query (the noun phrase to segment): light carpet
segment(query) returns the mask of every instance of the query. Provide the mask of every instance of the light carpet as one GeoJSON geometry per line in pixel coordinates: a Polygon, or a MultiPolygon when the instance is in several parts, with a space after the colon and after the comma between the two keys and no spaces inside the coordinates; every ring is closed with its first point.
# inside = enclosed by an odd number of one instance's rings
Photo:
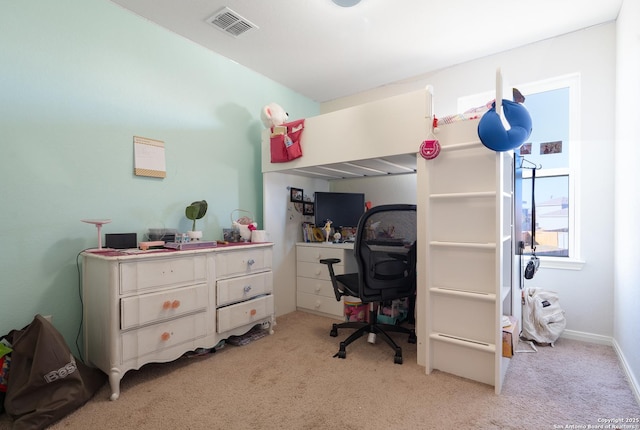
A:
{"type": "MultiPolygon", "coordinates": [[[[195,358],[181,358],[171,363],[146,365],[141,370],[128,372],[122,381],[120,399],[109,401],[110,390],[107,384],[84,406],[53,425],[52,429],[320,429],[538,429],[583,428],[604,424],[606,419],[640,419],[640,409],[611,347],[559,338],[554,348],[538,347],[539,353],[521,353],[512,358],[501,395],[495,395],[493,387],[437,371],[426,375],[424,367],[416,365],[416,345],[407,344],[406,335],[393,335],[403,348],[404,365],[393,364],[393,351],[381,341],[372,346],[364,337],[347,347],[347,359],[332,358],[340,343],[351,331],[343,329],[337,339],[329,336],[332,319],[301,312],[294,312],[278,318],[275,333],[244,346],[227,346],[218,352],[195,358]]],[[[10,419],[5,415],[0,418],[0,429],[10,429],[10,419]]],[[[633,423],[619,422],[607,428],[635,428],[625,426],[633,423]]]]}

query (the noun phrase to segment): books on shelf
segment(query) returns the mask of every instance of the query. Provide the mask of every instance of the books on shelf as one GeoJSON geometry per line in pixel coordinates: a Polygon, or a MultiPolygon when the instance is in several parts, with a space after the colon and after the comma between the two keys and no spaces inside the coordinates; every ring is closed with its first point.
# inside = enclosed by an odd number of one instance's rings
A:
{"type": "Polygon", "coordinates": [[[311,242],[315,241],[313,227],[314,229],[314,224],[309,222],[303,222],[302,225],[302,233],[303,241],[306,242],[311,242]]]}
{"type": "Polygon", "coordinates": [[[304,242],[322,242],[326,240],[323,229],[316,227],[314,223],[308,222],[302,222],[302,236],[304,242]]]}

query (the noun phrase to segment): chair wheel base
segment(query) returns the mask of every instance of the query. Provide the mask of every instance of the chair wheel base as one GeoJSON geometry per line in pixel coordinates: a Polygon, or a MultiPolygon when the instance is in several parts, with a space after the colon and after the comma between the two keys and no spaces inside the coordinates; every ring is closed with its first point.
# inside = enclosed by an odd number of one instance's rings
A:
{"type": "Polygon", "coordinates": [[[417,338],[416,334],[414,330],[412,330],[409,336],[408,343],[412,344],[416,344],[417,342],[417,338]]]}
{"type": "Polygon", "coordinates": [[[330,332],[330,336],[333,337],[337,337],[338,335],[338,331],[337,324],[333,324],[333,326],[330,332]]]}
{"type": "Polygon", "coordinates": [[[333,356],[336,357],[344,359],[346,358],[346,345],[342,342],[341,342],[339,351],[333,356]]]}
{"type": "Polygon", "coordinates": [[[394,363],[397,364],[403,364],[403,360],[402,356],[396,356],[398,355],[394,356],[394,363]]]}

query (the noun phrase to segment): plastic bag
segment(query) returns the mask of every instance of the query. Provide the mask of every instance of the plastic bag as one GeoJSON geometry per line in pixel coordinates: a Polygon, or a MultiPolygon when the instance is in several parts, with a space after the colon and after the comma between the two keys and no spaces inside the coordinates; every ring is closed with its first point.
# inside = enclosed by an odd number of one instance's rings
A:
{"type": "Polygon", "coordinates": [[[72,355],[64,339],[51,323],[41,316],[37,314],[33,321],[22,330],[13,330],[6,337],[11,344],[12,349],[7,391],[4,405],[7,413],[14,421],[12,430],[30,429],[44,429],[86,403],[106,381],[106,375],[97,369],[88,367],[72,355]]]}

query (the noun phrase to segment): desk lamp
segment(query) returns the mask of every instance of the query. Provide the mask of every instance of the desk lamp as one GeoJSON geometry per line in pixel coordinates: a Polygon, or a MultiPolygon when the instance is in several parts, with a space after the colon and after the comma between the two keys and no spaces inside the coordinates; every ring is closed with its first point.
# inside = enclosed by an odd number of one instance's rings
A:
{"type": "Polygon", "coordinates": [[[97,229],[98,239],[98,250],[101,250],[102,248],[101,229],[103,224],[106,224],[111,222],[111,220],[109,219],[98,220],[94,219],[82,219],[81,221],[86,223],[93,224],[95,225],[97,229]]]}

